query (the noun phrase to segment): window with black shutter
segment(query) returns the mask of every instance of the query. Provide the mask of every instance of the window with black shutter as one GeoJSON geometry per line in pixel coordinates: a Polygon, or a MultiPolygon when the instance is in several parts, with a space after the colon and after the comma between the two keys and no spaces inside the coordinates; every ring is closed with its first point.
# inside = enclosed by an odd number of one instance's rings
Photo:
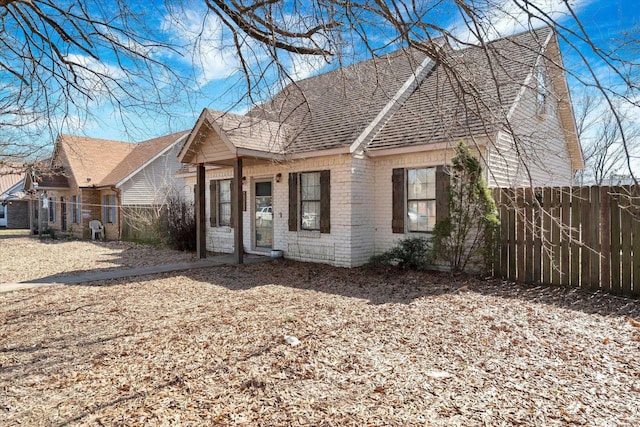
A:
{"type": "Polygon", "coordinates": [[[322,233],[330,233],[330,170],[323,171],[296,173],[289,173],[289,231],[305,230],[310,231],[318,231],[322,233]]]}
{"type": "Polygon", "coordinates": [[[417,168],[398,168],[392,170],[392,233],[432,232],[436,222],[448,216],[448,198],[449,176],[445,166],[417,168]]]}

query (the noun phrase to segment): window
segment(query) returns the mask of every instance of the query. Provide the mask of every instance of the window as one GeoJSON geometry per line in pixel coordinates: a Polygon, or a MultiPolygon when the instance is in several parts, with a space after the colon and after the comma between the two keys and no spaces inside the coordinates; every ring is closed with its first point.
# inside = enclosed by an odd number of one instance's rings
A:
{"type": "Polygon", "coordinates": [[[539,64],[536,68],[536,111],[538,115],[550,115],[554,114],[554,103],[552,99],[550,90],[551,86],[546,68],[543,64],[539,64]]]}
{"type": "Polygon", "coordinates": [[[116,222],[116,197],[114,193],[110,195],[105,195],[102,197],[103,213],[103,222],[106,223],[112,223],[112,224],[116,222]]]}
{"type": "Polygon", "coordinates": [[[304,173],[300,174],[300,197],[301,229],[306,230],[320,230],[320,205],[321,201],[320,172],[315,172],[311,173],[304,173]]]}
{"type": "Polygon", "coordinates": [[[49,217],[47,221],[56,223],[56,200],[54,196],[50,196],[49,198],[48,209],[48,213],[49,217]]]}
{"type": "Polygon", "coordinates": [[[330,170],[316,172],[294,173],[289,174],[289,231],[305,230],[312,231],[318,231],[322,233],[330,233],[330,170]]]}
{"type": "Polygon", "coordinates": [[[449,177],[447,169],[443,166],[436,167],[403,169],[405,168],[392,169],[392,233],[431,232],[436,222],[448,217],[448,199],[449,177]]]}
{"type": "Polygon", "coordinates": [[[76,195],[72,195],[74,196],[71,196],[71,207],[72,223],[77,223],[78,225],[81,221],[81,213],[80,196],[76,195]]]}
{"type": "Polygon", "coordinates": [[[231,226],[232,216],[231,189],[232,180],[228,179],[229,180],[214,180],[210,181],[210,227],[216,227],[231,226]]]}

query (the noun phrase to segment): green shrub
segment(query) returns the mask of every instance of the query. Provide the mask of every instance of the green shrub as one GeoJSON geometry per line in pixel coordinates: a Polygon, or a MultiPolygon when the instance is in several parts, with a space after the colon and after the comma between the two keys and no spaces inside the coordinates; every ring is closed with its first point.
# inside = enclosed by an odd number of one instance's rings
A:
{"type": "Polygon", "coordinates": [[[450,168],[451,176],[448,205],[449,209],[449,217],[436,223],[433,232],[434,237],[433,248],[438,260],[442,260],[448,263],[452,273],[464,272],[470,262],[476,262],[485,269],[491,265],[495,238],[499,224],[496,205],[482,176],[482,170],[479,160],[471,154],[467,145],[461,142],[456,149],[456,155],[452,160],[452,164],[450,168]]]}
{"type": "Polygon", "coordinates": [[[413,237],[400,240],[396,246],[381,254],[372,256],[366,266],[372,268],[380,266],[396,266],[403,269],[422,270],[427,268],[431,260],[432,251],[430,242],[425,237],[413,237]]]}

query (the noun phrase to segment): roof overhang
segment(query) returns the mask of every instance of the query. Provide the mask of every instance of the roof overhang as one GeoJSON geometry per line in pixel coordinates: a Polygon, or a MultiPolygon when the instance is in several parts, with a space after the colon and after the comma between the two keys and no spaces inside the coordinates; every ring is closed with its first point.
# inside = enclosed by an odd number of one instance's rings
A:
{"type": "Polygon", "coordinates": [[[206,108],[201,114],[192,130],[188,135],[178,155],[178,160],[182,163],[201,164],[223,166],[232,166],[235,159],[242,157],[246,165],[250,164],[284,160],[284,154],[253,148],[244,147],[239,144],[234,143],[233,138],[227,131],[223,130],[219,123],[206,108]]]}
{"type": "MultiPolygon", "coordinates": [[[[438,143],[424,144],[392,148],[372,150],[366,150],[366,155],[371,158],[378,157],[395,156],[405,154],[412,154],[437,151],[442,150],[454,150],[458,143],[450,142],[440,142],[438,143]]],[[[481,139],[475,138],[470,145],[477,148],[479,150],[485,150],[488,142],[485,138],[481,139]]]]}

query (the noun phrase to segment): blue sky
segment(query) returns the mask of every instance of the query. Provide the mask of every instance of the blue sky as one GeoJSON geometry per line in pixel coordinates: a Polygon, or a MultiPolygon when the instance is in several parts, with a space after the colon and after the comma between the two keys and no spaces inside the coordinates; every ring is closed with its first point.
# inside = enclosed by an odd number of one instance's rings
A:
{"type": "MultiPolygon", "coordinates": [[[[65,132],[118,140],[139,141],[175,131],[190,128],[204,107],[242,112],[249,106],[245,97],[246,87],[230,34],[211,13],[207,16],[202,2],[196,1],[186,2],[177,19],[170,17],[163,8],[152,3],[133,1],[133,7],[143,7],[147,15],[145,22],[157,37],[183,46],[182,53],[152,52],[155,58],[167,64],[179,74],[187,78],[186,84],[173,100],[167,99],[166,112],[162,113],[116,108],[99,97],[88,105],[90,114],[86,119],[72,113],[62,131],[65,132]],[[192,48],[197,33],[201,38],[197,49],[192,48]]],[[[640,7],[632,0],[606,1],[574,0],[569,3],[595,42],[604,47],[614,45],[624,32],[632,29],[640,23],[640,7]]],[[[485,10],[500,37],[526,30],[522,15],[506,1],[508,13],[485,10]]],[[[283,62],[290,75],[299,79],[335,67],[321,58],[307,59],[283,54],[283,62]]],[[[571,30],[578,29],[563,1],[555,0],[535,0],[531,2],[571,30]]],[[[464,38],[465,27],[452,8],[443,7],[437,16],[440,24],[464,38]]],[[[615,73],[586,48],[583,52],[600,77],[608,84],[617,83],[615,73]]],[[[105,53],[100,62],[78,56],[78,60],[116,76],[120,73],[112,55],[105,53]]],[[[584,72],[579,55],[567,44],[563,43],[564,64],[580,73],[584,72]]],[[[266,64],[256,43],[251,43],[244,48],[258,53],[249,57],[251,70],[265,71],[266,64]]],[[[385,34],[370,34],[372,41],[384,44],[385,34]]],[[[576,81],[570,78],[569,82],[574,94],[580,90],[576,81]]],[[[630,115],[640,118],[637,108],[630,108],[630,115]]],[[[637,63],[639,51],[627,54],[637,63]]],[[[361,53],[355,45],[353,54],[361,53]]]]}

